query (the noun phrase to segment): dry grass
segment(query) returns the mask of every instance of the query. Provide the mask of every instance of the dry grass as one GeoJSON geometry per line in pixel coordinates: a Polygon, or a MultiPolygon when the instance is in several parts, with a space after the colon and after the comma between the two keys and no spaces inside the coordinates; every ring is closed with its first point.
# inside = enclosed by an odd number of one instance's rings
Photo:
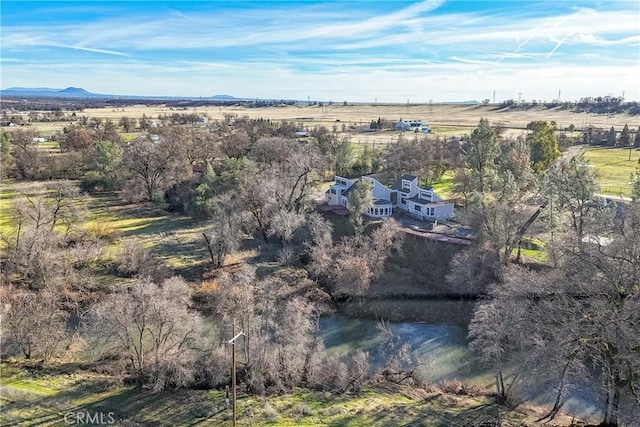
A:
{"type": "Polygon", "coordinates": [[[414,105],[390,104],[358,104],[354,105],[311,106],[301,105],[255,108],[236,106],[215,107],[215,106],[202,107],[186,110],[171,110],[165,106],[131,106],[120,109],[105,108],[84,110],[84,114],[91,117],[109,118],[115,120],[125,115],[132,118],[141,118],[143,114],[151,118],[156,118],[160,115],[178,113],[196,113],[205,115],[211,119],[222,119],[225,114],[245,115],[254,118],[267,118],[275,120],[287,120],[301,123],[309,126],[320,125],[366,125],[380,117],[390,120],[407,119],[420,119],[430,124],[436,131],[447,132],[456,132],[460,129],[467,130],[476,126],[480,118],[486,118],[493,122],[501,122],[506,128],[523,128],[532,120],[555,120],[561,129],[573,124],[579,129],[587,122],[590,126],[608,128],[612,126],[621,128],[626,123],[635,123],[637,118],[622,114],[613,117],[583,113],[575,113],[567,110],[538,108],[525,111],[507,111],[495,110],[495,106],[487,105],[438,105],[418,104],[414,105]]]}

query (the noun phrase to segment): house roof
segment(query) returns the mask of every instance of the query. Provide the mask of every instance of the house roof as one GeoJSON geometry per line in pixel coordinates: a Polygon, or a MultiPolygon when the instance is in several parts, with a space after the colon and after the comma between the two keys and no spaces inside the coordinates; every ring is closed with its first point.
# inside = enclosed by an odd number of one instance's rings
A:
{"type": "Polygon", "coordinates": [[[412,201],[412,202],[427,206],[428,205],[448,205],[452,204],[452,203],[445,201],[431,201],[424,199],[423,199],[416,196],[408,199],[406,199],[412,201]]]}
{"type": "Polygon", "coordinates": [[[402,181],[403,180],[399,179],[390,187],[390,189],[395,190],[401,190],[402,188],[402,181]]]}
{"type": "Polygon", "coordinates": [[[427,204],[431,204],[432,202],[426,199],[420,198],[417,196],[413,197],[406,200],[425,205],[427,204]]]}
{"type": "Polygon", "coordinates": [[[350,186],[345,190],[340,193],[344,196],[348,196],[348,194],[355,188],[355,184],[354,186],[352,181],[352,185],[350,186]]]}
{"type": "Polygon", "coordinates": [[[404,180],[413,181],[417,179],[417,176],[408,174],[403,174],[390,188],[393,190],[402,190],[402,180],[404,180]]]}
{"type": "Polygon", "coordinates": [[[386,205],[391,205],[391,201],[390,200],[380,199],[375,199],[374,204],[375,206],[386,205]]]}
{"type": "Polygon", "coordinates": [[[433,190],[433,187],[428,185],[424,185],[426,186],[422,187],[423,190],[433,190]]]}
{"type": "Polygon", "coordinates": [[[413,198],[407,199],[424,206],[435,206],[452,205],[452,203],[445,201],[430,201],[416,197],[411,197],[413,198]]]}

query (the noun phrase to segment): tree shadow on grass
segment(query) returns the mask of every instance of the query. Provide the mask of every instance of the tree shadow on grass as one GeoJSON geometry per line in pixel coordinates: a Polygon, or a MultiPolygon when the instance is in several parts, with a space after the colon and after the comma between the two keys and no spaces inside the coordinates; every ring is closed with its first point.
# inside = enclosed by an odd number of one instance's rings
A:
{"type": "Polygon", "coordinates": [[[52,396],[34,400],[18,399],[3,404],[4,420],[2,425],[13,426],[34,425],[68,425],[68,419],[75,419],[75,414],[82,412],[94,416],[102,414],[102,420],[108,420],[112,417],[118,422],[140,423],[134,425],[158,426],[196,425],[219,415],[225,412],[222,394],[213,399],[208,391],[175,391],[171,390],[154,393],[148,390],[131,387],[121,387],[110,381],[79,380],[76,384],[52,396]],[[11,411],[29,415],[10,418],[11,411]]]}

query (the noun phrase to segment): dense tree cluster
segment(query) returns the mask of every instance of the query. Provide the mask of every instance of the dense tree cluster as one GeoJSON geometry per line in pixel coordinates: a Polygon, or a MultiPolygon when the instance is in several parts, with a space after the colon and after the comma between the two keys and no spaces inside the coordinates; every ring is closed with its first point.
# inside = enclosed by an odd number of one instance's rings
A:
{"type": "Polygon", "coordinates": [[[538,387],[554,390],[555,405],[544,419],[553,418],[562,407],[569,390],[578,388],[603,397],[604,426],[628,423],[638,415],[634,409],[640,401],[640,312],[639,308],[640,240],[640,207],[636,199],[621,206],[605,205],[596,197],[597,183],[593,169],[580,158],[557,160],[553,150],[544,147],[554,147],[554,133],[548,124],[536,122],[529,125],[533,133],[523,140],[502,141],[485,120],[471,136],[466,150],[469,169],[458,177],[458,187],[467,194],[467,219],[479,236],[478,244],[454,257],[447,280],[453,288],[461,292],[486,295],[486,299],[478,305],[470,326],[471,346],[483,360],[495,370],[497,394],[506,402],[517,403],[522,391],[538,387]],[[512,258],[513,251],[520,248],[524,234],[535,222],[551,236],[547,245],[548,265],[530,266],[512,258]]]}
{"type": "MultiPolygon", "coordinates": [[[[390,259],[401,257],[402,233],[396,220],[366,221],[362,215],[374,202],[368,180],[360,179],[348,196],[350,213],[340,233],[312,208],[318,185],[334,173],[353,177],[379,172],[382,181],[413,172],[427,184],[437,183],[446,171],[455,171],[455,192],[466,199],[457,219],[470,227],[475,243],[461,252],[447,254],[446,290],[451,294],[480,298],[469,328],[472,349],[495,371],[497,393],[502,402],[513,403],[517,391],[535,384],[553,392],[556,402],[546,418],[556,416],[571,388],[588,388],[602,397],[606,425],[628,422],[640,396],[640,246],[640,169],[634,177],[634,201],[606,207],[596,196],[597,182],[591,167],[579,158],[560,159],[558,130],[555,122],[531,121],[522,137],[504,138],[501,125],[483,119],[465,141],[432,137],[397,140],[381,151],[366,147],[357,154],[335,128],[315,127],[304,140],[296,140],[297,124],[229,115],[220,121],[197,127],[198,115],[178,112],[158,118],[122,119],[117,123],[81,117],[56,136],[61,152],[47,153],[37,147],[37,134],[22,130],[3,135],[0,150],[4,174],[22,180],[59,179],[15,198],[10,212],[12,231],[3,235],[1,311],[4,353],[47,360],[64,353],[73,342],[95,340],[96,360],[112,361],[115,369],[142,386],[158,390],[169,387],[224,387],[230,381],[228,343],[232,322],[245,334],[239,340],[239,383],[252,393],[281,393],[299,386],[335,391],[358,390],[371,371],[368,354],[360,352],[344,357],[327,356],[317,336],[318,319],[330,300],[360,299],[382,275],[390,259]],[[199,224],[198,239],[208,255],[208,286],[194,286],[177,277],[138,241],[124,237],[109,259],[105,247],[120,237],[99,221],[87,228],[85,198],[75,184],[58,178],[79,178],[82,190],[120,195],[134,202],[184,213],[199,224]],[[533,229],[548,235],[546,263],[531,265],[521,257],[522,246],[533,229]],[[245,245],[256,247],[256,257],[268,258],[272,275],[228,258],[245,245]],[[118,277],[117,285],[103,285],[94,272],[118,277]],[[71,313],[82,326],[67,327],[71,313]],[[139,131],[123,140],[120,132],[139,131]]],[[[408,348],[393,338],[382,322],[380,328],[390,351],[381,375],[388,380],[423,385],[408,348]]],[[[614,128],[597,136],[585,133],[585,143],[594,139],[627,147],[637,144],[638,133],[625,126],[618,136],[614,128]]]]}

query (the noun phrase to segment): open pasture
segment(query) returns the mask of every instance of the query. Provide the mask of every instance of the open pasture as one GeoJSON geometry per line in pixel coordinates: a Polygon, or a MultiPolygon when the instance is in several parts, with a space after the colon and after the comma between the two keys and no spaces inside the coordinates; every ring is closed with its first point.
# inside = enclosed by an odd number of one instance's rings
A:
{"type": "Polygon", "coordinates": [[[84,109],[83,114],[92,117],[108,118],[116,120],[124,116],[132,118],[141,118],[143,114],[150,118],[155,118],[159,115],[178,113],[195,113],[206,116],[213,121],[224,118],[225,114],[234,114],[256,118],[294,121],[310,126],[342,124],[364,126],[379,118],[395,121],[401,119],[417,119],[429,124],[433,127],[441,127],[445,131],[455,131],[460,128],[472,128],[476,126],[480,118],[486,118],[493,123],[501,122],[508,129],[524,129],[527,123],[539,120],[556,121],[559,128],[565,128],[572,124],[578,129],[587,126],[607,128],[613,126],[621,129],[626,122],[633,128],[638,121],[637,117],[620,114],[614,116],[580,113],[559,109],[532,108],[526,111],[498,110],[495,105],[430,104],[389,104],[309,105],[292,105],[251,108],[244,106],[217,106],[191,107],[186,109],[172,108],[165,106],[147,106],[143,105],[114,108],[84,109]]]}
{"type": "Polygon", "coordinates": [[[637,149],[619,148],[591,147],[586,150],[583,156],[584,159],[589,161],[596,169],[601,191],[604,194],[616,196],[631,197],[631,176],[635,172],[640,156],[640,150],[637,149]]]}
{"type": "MultiPolygon", "coordinates": [[[[87,214],[84,222],[78,228],[119,237],[110,247],[108,253],[117,254],[121,240],[133,240],[143,245],[163,264],[190,279],[199,272],[208,258],[201,234],[207,226],[196,222],[187,217],[155,208],[152,204],[132,204],[122,200],[118,194],[108,194],[87,195],[78,202],[87,208],[87,214]]],[[[6,180],[0,193],[0,233],[4,236],[12,235],[14,229],[11,219],[11,208],[17,196],[23,193],[32,196],[46,195],[52,191],[56,182],[21,182],[6,180]]]]}

